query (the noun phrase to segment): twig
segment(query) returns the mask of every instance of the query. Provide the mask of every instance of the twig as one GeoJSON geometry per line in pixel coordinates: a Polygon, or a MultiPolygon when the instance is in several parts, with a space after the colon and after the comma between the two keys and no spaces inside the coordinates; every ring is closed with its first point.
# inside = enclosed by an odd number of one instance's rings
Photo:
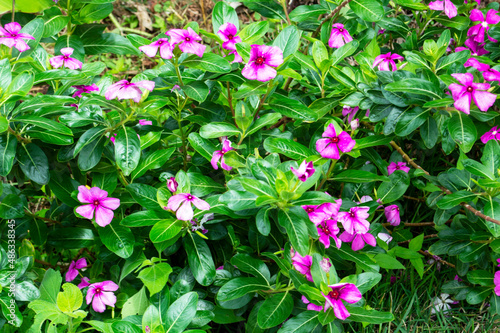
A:
{"type": "Polygon", "coordinates": [[[52,268],[56,268],[57,267],[48,262],[42,260],[36,259],[35,258],[35,262],[43,265],[48,266],[52,268]]]}
{"type": "Polygon", "coordinates": [[[288,118],[285,116],[283,117],[276,123],[269,128],[270,130],[276,128],[280,127],[281,125],[286,124],[288,118]]]}
{"type": "Polygon", "coordinates": [[[228,102],[233,118],[235,118],[235,112],[232,103],[232,97],[230,88],[230,84],[231,83],[227,82],[227,88],[228,102]]]}
{"type": "Polygon", "coordinates": [[[425,202],[425,199],[421,198],[417,198],[409,196],[404,195],[403,197],[406,199],[417,201],[421,202],[425,202]]]}
{"type": "Polygon", "coordinates": [[[312,35],[313,38],[315,38],[319,33],[323,24],[338,13],[338,12],[350,2],[353,0],[347,0],[343,2],[337,7],[329,14],[325,17],[318,27],[314,32],[312,35]]]}
{"type": "MultiPolygon", "coordinates": [[[[448,262],[444,260],[440,259],[436,261],[440,261],[439,262],[453,268],[457,268],[456,267],[455,265],[448,262]]],[[[418,252],[423,255],[433,257],[433,255],[428,252],[421,250],[418,251],[418,252]]]]}

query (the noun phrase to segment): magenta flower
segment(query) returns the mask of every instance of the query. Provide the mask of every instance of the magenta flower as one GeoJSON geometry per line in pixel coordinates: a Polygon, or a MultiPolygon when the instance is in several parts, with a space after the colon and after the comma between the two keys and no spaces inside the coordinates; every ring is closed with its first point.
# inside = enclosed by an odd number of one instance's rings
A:
{"type": "Polygon", "coordinates": [[[203,227],[202,223],[198,224],[198,220],[196,218],[190,221],[190,222],[192,226],[191,231],[194,232],[199,231],[203,234],[209,233],[208,232],[209,230],[203,227]]]}
{"type": "Polygon", "coordinates": [[[355,146],[355,142],[347,132],[342,131],[338,136],[336,132],[333,124],[329,124],[325,131],[322,135],[323,138],[318,140],[316,143],[316,148],[317,150],[323,158],[340,159],[340,155],[339,151],[344,152],[350,152],[353,148],[355,146]]]}
{"type": "Polygon", "coordinates": [[[350,283],[340,283],[332,285],[327,286],[332,290],[326,295],[322,292],[322,294],[326,300],[324,308],[325,313],[330,307],[333,308],[334,313],[337,318],[344,320],[350,316],[350,315],[342,301],[343,300],[348,303],[353,304],[361,300],[362,298],[361,292],[359,290],[354,284],[350,283]]]}
{"type": "Polygon", "coordinates": [[[400,214],[399,207],[396,205],[392,205],[385,207],[384,212],[388,222],[393,226],[397,226],[399,225],[401,220],[400,218],[400,214]]]}
{"type": "Polygon", "coordinates": [[[374,247],[375,245],[376,247],[376,241],[375,237],[371,234],[367,232],[365,233],[360,233],[352,234],[346,231],[344,231],[340,236],[341,241],[348,243],[348,242],[352,242],[351,246],[353,251],[357,251],[362,249],[365,245],[365,243],[370,245],[374,247]]]}
{"type": "Polygon", "coordinates": [[[497,267],[500,267],[500,258],[496,259],[498,263],[497,267]]]}
{"type": "Polygon", "coordinates": [[[320,266],[325,273],[329,273],[330,269],[332,265],[329,258],[323,258],[320,263],[320,266]]]}
{"type": "MultiPolygon", "coordinates": [[[[243,62],[243,60],[241,56],[239,55],[237,51],[231,51],[228,55],[228,56],[232,54],[234,54],[234,60],[230,63],[239,63],[243,62]]],[[[227,55],[223,54],[224,57],[227,57],[225,56],[227,55]]]]}
{"type": "Polygon", "coordinates": [[[353,119],[359,109],[359,107],[355,107],[353,108],[349,106],[344,106],[342,110],[342,115],[345,116],[343,117],[348,116],[348,122],[350,123],[353,119]]]}
{"type": "Polygon", "coordinates": [[[304,296],[302,296],[301,299],[304,304],[307,304],[307,310],[318,311],[318,312],[323,310],[323,306],[317,305],[313,303],[312,303],[304,296]]]}
{"type": "Polygon", "coordinates": [[[85,218],[92,220],[95,212],[95,221],[99,226],[104,227],[112,221],[114,215],[113,210],[116,210],[120,205],[120,200],[116,198],[109,198],[107,192],[97,187],[88,188],[85,186],[79,186],[78,200],[82,203],[87,203],[87,205],[80,206],[75,209],[77,213],[85,218]]]}
{"type": "Polygon", "coordinates": [[[173,52],[174,46],[170,44],[167,38],[161,38],[157,40],[148,45],[144,45],[139,47],[139,50],[146,54],[147,56],[151,58],[155,57],[158,52],[159,49],[160,53],[160,57],[163,59],[171,59],[173,56],[173,52]]]}
{"type": "Polygon", "coordinates": [[[407,173],[408,173],[410,169],[406,164],[406,162],[391,162],[387,168],[388,174],[389,175],[390,175],[397,170],[401,170],[407,173]]]}
{"type": "Polygon", "coordinates": [[[87,305],[92,302],[92,306],[94,311],[102,313],[106,310],[106,304],[114,308],[116,301],[116,297],[113,292],[117,290],[120,287],[115,283],[109,280],[90,285],[87,291],[86,298],[87,305]]]}
{"type": "Polygon", "coordinates": [[[378,238],[387,244],[389,244],[393,239],[393,237],[386,233],[379,233],[377,236],[378,238]]]}
{"type": "Polygon", "coordinates": [[[456,17],[457,13],[457,9],[455,5],[449,0],[445,0],[443,1],[437,0],[439,1],[434,1],[429,3],[429,8],[433,10],[444,10],[446,15],[450,18],[456,17]]]}
{"type": "Polygon", "coordinates": [[[298,169],[293,168],[295,167],[290,167],[292,172],[297,176],[300,181],[304,182],[310,177],[314,174],[315,170],[313,167],[313,162],[307,162],[304,160],[301,164],[298,169]]]}
{"type": "Polygon", "coordinates": [[[323,221],[317,225],[317,228],[319,236],[319,240],[326,248],[330,248],[330,238],[333,238],[338,249],[341,247],[342,241],[336,236],[340,231],[337,225],[337,221],[329,219],[323,221]]]}
{"type": "Polygon", "coordinates": [[[35,38],[29,34],[23,33],[19,33],[22,28],[20,24],[16,22],[12,22],[7,24],[2,28],[0,25],[0,44],[5,45],[10,48],[15,47],[18,51],[23,52],[31,48],[28,45],[23,39],[29,39],[34,40],[35,38]]]}
{"type": "MultiPolygon", "coordinates": [[[[470,14],[470,21],[480,22],[479,23],[470,28],[467,33],[467,36],[471,37],[472,35],[474,41],[479,43],[483,43],[485,35],[489,29],[489,25],[493,25],[500,22],[500,16],[497,15],[498,11],[490,9],[487,13],[485,18],[481,11],[477,9],[473,9],[470,14]]],[[[493,42],[497,42],[498,41],[488,36],[488,39],[493,42]]]]}
{"type": "Polygon", "coordinates": [[[469,115],[470,111],[471,100],[473,100],[480,110],[485,112],[495,103],[496,95],[485,91],[490,88],[490,84],[484,83],[473,83],[474,76],[470,73],[455,73],[457,74],[450,74],[463,85],[453,83],[448,87],[452,93],[452,96],[455,101],[454,105],[456,109],[469,115]]]}
{"type": "Polygon", "coordinates": [[[66,273],[66,282],[69,282],[74,280],[78,275],[78,270],[82,269],[88,266],[85,258],[81,258],[76,261],[72,261],[66,273]]]}
{"type": "Polygon", "coordinates": [[[83,93],[90,93],[94,91],[98,92],[99,90],[99,88],[95,83],[91,85],[78,85],[72,86],[77,89],[73,95],[73,97],[77,97],[81,98],[83,93]]]}
{"type": "Polygon", "coordinates": [[[378,66],[379,71],[394,71],[398,70],[396,65],[395,60],[404,60],[404,57],[401,56],[395,53],[391,54],[391,52],[390,52],[386,54],[382,54],[376,57],[372,67],[378,66]]]}
{"type": "Polygon", "coordinates": [[[82,289],[86,287],[90,286],[89,280],[90,282],[89,278],[85,277],[84,276],[81,280],[81,282],[76,286],[80,289],[82,289]]]}
{"type": "Polygon", "coordinates": [[[308,214],[310,220],[317,226],[325,219],[336,219],[339,211],[342,204],[342,199],[338,199],[333,203],[324,203],[320,205],[307,205],[301,206],[308,214]]]}
{"type": "Polygon", "coordinates": [[[232,170],[232,167],[225,164],[224,158],[224,154],[234,149],[231,146],[231,141],[224,139],[222,146],[222,150],[220,150],[214,151],[211,161],[212,167],[216,170],[218,169],[218,165],[219,159],[222,169],[229,171],[232,170]]]}
{"type": "Polygon", "coordinates": [[[465,64],[463,65],[466,67],[472,67],[476,69],[480,72],[482,72],[483,78],[487,81],[499,81],[500,83],[500,72],[493,69],[487,64],[482,63],[477,60],[478,59],[473,58],[469,58],[465,64]]]}
{"type": "Polygon", "coordinates": [[[307,280],[312,282],[313,281],[311,273],[312,260],[312,256],[308,255],[307,255],[303,257],[297,252],[295,252],[295,253],[291,259],[292,259],[292,264],[295,269],[300,273],[306,276],[307,280]]]}
{"type": "Polygon", "coordinates": [[[70,47],[66,47],[68,48],[62,48],[60,51],[62,55],[52,57],[49,61],[52,66],[52,67],[56,68],[65,67],[69,69],[73,69],[73,70],[82,68],[82,62],[74,58],[70,57],[73,53],[74,49],[70,47]]]}
{"type": "Polygon", "coordinates": [[[242,41],[240,37],[236,36],[237,32],[237,30],[236,26],[232,23],[227,22],[223,24],[218,31],[219,36],[220,36],[223,41],[222,47],[227,50],[230,50],[235,51],[236,49],[235,44],[239,43],[242,41]]]}
{"type": "Polygon", "coordinates": [[[344,27],[344,25],[340,23],[335,23],[332,27],[331,34],[328,43],[331,48],[338,48],[352,41],[353,39],[349,33],[344,27]]]}
{"type": "Polygon", "coordinates": [[[458,281],[459,282],[464,281],[457,275],[455,275],[454,280],[458,281]]]}
{"type": "Polygon", "coordinates": [[[108,89],[105,94],[105,99],[110,100],[116,98],[119,100],[128,99],[132,99],[134,102],[139,103],[142,96],[142,92],[140,88],[145,89],[152,92],[156,84],[152,81],[144,80],[138,82],[132,83],[126,80],[121,80],[116,83],[111,85],[108,89]]]}
{"type": "Polygon", "coordinates": [[[188,193],[181,193],[173,196],[169,198],[168,203],[166,208],[173,211],[176,211],[176,215],[177,219],[185,221],[189,221],[193,219],[194,212],[192,208],[191,203],[193,203],[195,207],[201,210],[209,210],[210,206],[207,202],[195,196],[188,193]]]}
{"type": "Polygon", "coordinates": [[[495,126],[492,128],[487,132],[483,135],[481,137],[481,141],[484,145],[485,144],[490,140],[500,140],[500,130],[496,127],[498,126],[495,126]]]}
{"type": "Polygon", "coordinates": [[[139,125],[143,126],[148,125],[152,125],[152,121],[145,119],[140,119],[139,121],[139,125]]]}
{"type": "Polygon", "coordinates": [[[482,44],[475,41],[474,42],[474,37],[469,37],[464,43],[465,47],[457,47],[454,52],[459,52],[465,50],[469,50],[471,51],[471,55],[475,56],[479,56],[484,55],[489,53],[490,52],[484,49],[485,43],[482,44]]]}
{"type": "Polygon", "coordinates": [[[203,39],[189,26],[187,30],[181,29],[171,29],[165,33],[170,37],[170,42],[172,46],[179,45],[179,47],[182,52],[194,54],[199,55],[197,56],[202,57],[205,50],[206,46],[199,43],[196,41],[200,41],[203,39]]]}
{"type": "Polygon", "coordinates": [[[339,222],[341,222],[344,228],[347,232],[351,234],[358,233],[364,233],[368,232],[370,224],[367,220],[369,216],[369,207],[363,206],[359,207],[351,207],[349,211],[345,212],[339,212],[337,218],[339,222]]]}
{"type": "Polygon", "coordinates": [[[173,193],[177,191],[178,185],[177,180],[176,182],[175,177],[169,177],[171,178],[167,179],[167,188],[173,193]]]}
{"type": "Polygon", "coordinates": [[[274,69],[283,63],[283,55],[282,50],[275,46],[257,45],[251,45],[250,56],[250,60],[245,66],[242,71],[242,75],[249,80],[257,80],[263,82],[269,81],[277,76],[277,71],[274,69]]]}
{"type": "Polygon", "coordinates": [[[497,271],[494,276],[494,282],[495,286],[494,291],[497,296],[500,296],[500,271],[497,271]]]}

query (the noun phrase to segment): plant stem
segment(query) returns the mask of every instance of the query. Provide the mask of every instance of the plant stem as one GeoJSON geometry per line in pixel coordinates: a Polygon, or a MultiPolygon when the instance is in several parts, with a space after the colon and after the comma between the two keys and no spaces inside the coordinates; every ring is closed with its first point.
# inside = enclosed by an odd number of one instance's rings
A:
{"type": "Polygon", "coordinates": [[[181,74],[179,70],[178,62],[178,58],[176,57],[174,61],[174,66],[176,70],[176,73],[179,80],[180,85],[182,86],[184,85],[183,83],[181,74]]]}
{"type": "Polygon", "coordinates": [[[320,190],[326,181],[329,177],[337,161],[338,160],[332,160],[331,164],[328,170],[326,175],[321,182],[316,190],[316,191],[320,190]]]}
{"type": "Polygon", "coordinates": [[[261,99],[259,103],[259,105],[254,115],[254,120],[257,118],[259,113],[262,108],[265,101],[269,94],[272,89],[273,85],[273,80],[271,80],[268,86],[268,88],[266,92],[262,98],[261,99]]]}
{"type": "Polygon", "coordinates": [[[281,0],[283,1],[280,1],[282,5],[283,9],[285,13],[288,24],[289,25],[291,25],[292,24],[290,19],[289,16],[287,7],[286,0],[281,0]]]}
{"type": "Polygon", "coordinates": [[[326,21],[327,21],[332,17],[336,15],[344,7],[350,2],[353,0],[347,0],[343,2],[338,6],[329,14],[326,16],[318,27],[314,32],[312,35],[313,38],[317,38],[316,37],[319,33],[321,30],[321,28],[326,21]]]}
{"type": "Polygon", "coordinates": [[[15,18],[15,0],[13,0],[12,3],[12,9],[11,18],[11,22],[14,22],[15,18]]]}
{"type": "Polygon", "coordinates": [[[235,112],[232,103],[232,97],[230,87],[230,83],[228,82],[226,83],[227,87],[227,90],[228,102],[233,118],[235,118],[235,112]]]}

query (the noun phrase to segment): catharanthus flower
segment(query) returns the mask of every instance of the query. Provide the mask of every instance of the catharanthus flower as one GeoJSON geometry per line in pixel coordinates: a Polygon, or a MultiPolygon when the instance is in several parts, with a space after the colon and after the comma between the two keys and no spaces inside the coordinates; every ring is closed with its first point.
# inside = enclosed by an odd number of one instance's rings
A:
{"type": "Polygon", "coordinates": [[[12,22],[7,24],[2,28],[0,25],[0,44],[5,45],[10,48],[15,47],[18,51],[23,52],[31,48],[28,45],[23,39],[29,39],[34,40],[35,38],[28,34],[24,33],[20,33],[21,28],[22,28],[20,24],[16,22],[12,22]]]}
{"type": "Polygon", "coordinates": [[[379,239],[388,244],[393,240],[393,237],[386,233],[379,233],[377,236],[379,239]]]}
{"type": "Polygon", "coordinates": [[[325,131],[322,135],[323,138],[318,140],[316,143],[316,148],[320,155],[325,158],[338,159],[341,157],[339,151],[344,152],[350,152],[353,148],[355,146],[355,142],[347,132],[343,131],[337,135],[335,128],[333,124],[329,124],[325,131]]]}
{"type": "Polygon", "coordinates": [[[500,131],[497,126],[495,126],[492,128],[487,132],[483,135],[481,137],[481,142],[485,144],[490,140],[500,140],[500,131]]]}
{"type": "Polygon", "coordinates": [[[219,159],[222,169],[229,171],[232,170],[232,167],[226,164],[225,165],[224,154],[234,149],[231,146],[231,141],[224,139],[222,145],[222,150],[220,150],[214,151],[211,161],[212,167],[216,170],[218,169],[218,165],[219,159]]]}
{"type": "Polygon", "coordinates": [[[379,71],[394,71],[398,70],[396,65],[395,60],[402,60],[405,58],[397,54],[389,52],[390,53],[378,55],[375,59],[372,67],[378,66],[379,71]]]}
{"type": "Polygon", "coordinates": [[[242,75],[249,80],[257,80],[263,82],[268,81],[276,77],[277,73],[275,68],[279,66],[283,63],[283,54],[281,49],[275,46],[259,45],[251,45],[250,56],[249,62],[245,66],[242,71],[242,75]]]}
{"type": "Polygon", "coordinates": [[[497,271],[494,276],[494,282],[495,286],[494,291],[497,296],[500,296],[500,271],[497,271]]]}
{"type": "Polygon", "coordinates": [[[80,289],[82,289],[86,287],[90,286],[90,285],[89,281],[90,282],[89,278],[85,277],[84,276],[81,280],[81,282],[76,286],[80,289]]]}
{"type": "Polygon", "coordinates": [[[452,96],[455,101],[454,105],[456,109],[469,115],[470,111],[471,100],[473,100],[480,110],[486,112],[494,103],[496,99],[496,95],[486,91],[490,88],[490,84],[486,83],[473,83],[474,76],[470,73],[456,73],[451,75],[461,83],[461,85],[456,83],[450,84],[449,88],[452,93],[452,96]]]}
{"type": "Polygon", "coordinates": [[[449,298],[449,294],[442,293],[439,297],[435,297],[432,302],[431,309],[431,314],[435,314],[438,312],[449,312],[451,309],[450,303],[451,304],[455,303],[450,299],[449,298]]]}
{"type": "Polygon", "coordinates": [[[356,303],[362,299],[362,295],[358,288],[352,283],[341,283],[332,285],[327,286],[332,290],[327,294],[322,293],[326,300],[324,308],[325,313],[330,307],[332,308],[336,317],[342,320],[347,319],[350,315],[342,301],[343,300],[348,303],[352,304],[356,303]]]}
{"type": "Polygon", "coordinates": [[[335,23],[332,27],[331,34],[328,43],[331,48],[338,48],[342,46],[347,43],[351,42],[353,39],[347,30],[345,29],[343,24],[339,23],[335,23]]]}
{"type": "Polygon", "coordinates": [[[242,42],[241,37],[237,36],[236,37],[237,31],[237,30],[236,26],[232,23],[228,22],[221,25],[218,31],[219,36],[220,36],[223,41],[222,47],[227,50],[231,50],[235,52],[236,48],[235,44],[242,42]]]}
{"type": "Polygon", "coordinates": [[[320,266],[326,274],[327,273],[329,272],[332,265],[329,258],[323,258],[320,263],[320,266]]]}
{"type": "Polygon", "coordinates": [[[390,283],[393,284],[397,282],[397,280],[399,277],[394,276],[390,276],[390,283]]]}
{"type": "Polygon", "coordinates": [[[170,42],[172,46],[179,45],[179,47],[182,52],[194,54],[199,55],[197,56],[202,57],[205,50],[206,46],[197,42],[203,39],[190,27],[187,29],[171,29],[165,33],[170,37],[170,42]]]}
{"type": "MultiPolygon", "coordinates": [[[[487,13],[485,18],[484,14],[478,9],[473,9],[470,14],[470,20],[475,22],[479,22],[479,23],[470,28],[467,33],[468,37],[474,36],[473,38],[474,42],[483,43],[485,35],[491,26],[488,25],[494,25],[500,22],[500,16],[496,14],[499,12],[491,8],[487,13]]],[[[497,42],[498,41],[488,36],[489,40],[493,42],[497,42]]]]}
{"type": "Polygon", "coordinates": [[[192,225],[191,229],[193,232],[200,231],[204,234],[205,234],[210,230],[206,229],[203,225],[205,225],[203,224],[210,220],[213,220],[214,216],[214,214],[205,214],[201,220],[202,221],[198,221],[198,219],[194,218],[194,219],[190,221],[192,225]]]}
{"type": "Polygon", "coordinates": [[[364,233],[368,232],[370,224],[367,220],[369,216],[369,207],[362,206],[360,207],[352,207],[346,212],[340,212],[337,217],[339,222],[341,222],[344,228],[347,232],[351,234],[358,233],[364,233]]]}
{"type": "Polygon", "coordinates": [[[342,204],[342,199],[338,199],[333,203],[324,203],[320,205],[303,205],[302,207],[307,213],[310,219],[316,226],[324,220],[327,219],[335,219],[337,216],[339,211],[342,204]]]}
{"type": "Polygon", "coordinates": [[[500,83],[500,72],[491,68],[489,65],[480,62],[476,59],[475,58],[471,58],[467,60],[467,62],[463,65],[466,67],[472,67],[476,69],[480,72],[482,72],[483,78],[487,81],[499,81],[500,83]]]}
{"type": "Polygon", "coordinates": [[[99,226],[104,227],[112,221],[114,215],[113,210],[116,210],[120,205],[120,200],[116,198],[108,198],[108,192],[103,190],[98,187],[87,188],[86,186],[79,186],[78,200],[82,203],[87,203],[87,205],[80,206],[76,208],[76,212],[80,215],[88,219],[93,219],[95,211],[95,221],[99,226]]]}
{"type": "Polygon", "coordinates": [[[86,298],[87,304],[90,304],[92,301],[92,306],[95,311],[101,313],[105,311],[107,305],[114,307],[116,302],[116,297],[113,292],[117,290],[120,287],[115,283],[109,280],[90,285],[87,291],[86,298]]]}
{"type": "Polygon", "coordinates": [[[400,214],[399,207],[396,205],[392,205],[385,207],[384,212],[388,222],[393,226],[397,226],[399,225],[401,220],[400,218],[400,214]]]}
{"type": "Polygon", "coordinates": [[[497,258],[498,265],[496,266],[500,267],[500,257],[498,260],[497,258]]]}
{"type": "Polygon", "coordinates": [[[160,57],[163,59],[171,59],[173,56],[173,51],[174,47],[170,44],[167,38],[161,38],[157,40],[148,45],[144,45],[139,47],[139,50],[146,54],[147,56],[152,58],[155,57],[158,52],[159,49],[160,53],[160,57]]]}
{"type": "Polygon", "coordinates": [[[301,299],[304,304],[307,304],[307,310],[318,311],[318,312],[323,310],[323,306],[319,305],[317,305],[311,302],[304,296],[302,296],[301,299]]]}
{"type": "Polygon", "coordinates": [[[292,258],[292,264],[295,269],[300,273],[306,276],[307,280],[312,282],[313,281],[311,273],[312,260],[312,256],[308,255],[307,255],[303,257],[297,252],[295,252],[292,258]]]}
{"type": "Polygon", "coordinates": [[[210,206],[207,202],[191,194],[187,193],[181,193],[173,196],[169,198],[168,203],[166,208],[173,211],[176,211],[176,215],[177,219],[181,220],[188,221],[192,220],[194,213],[192,208],[191,203],[197,208],[201,210],[209,210],[210,206]]]}
{"type": "Polygon", "coordinates": [[[397,170],[401,170],[407,173],[408,173],[410,169],[407,165],[406,162],[391,162],[387,168],[388,174],[389,175],[390,175],[397,170]]]}
{"type": "Polygon", "coordinates": [[[342,115],[345,116],[343,117],[348,116],[348,122],[350,123],[353,119],[359,109],[359,107],[355,107],[353,108],[349,106],[344,106],[342,110],[342,115]]]}
{"type": "Polygon", "coordinates": [[[81,258],[76,261],[72,261],[66,273],[66,282],[69,282],[74,280],[78,275],[78,270],[82,269],[87,267],[87,263],[85,258],[81,258]]]}
{"type": "Polygon", "coordinates": [[[119,100],[128,99],[132,99],[134,102],[139,103],[141,99],[142,95],[141,87],[142,88],[152,92],[155,86],[155,82],[146,80],[141,81],[133,83],[126,80],[121,80],[116,83],[111,85],[108,89],[105,94],[105,99],[110,100],[116,98],[119,100]]]}
{"type": "Polygon", "coordinates": [[[81,98],[83,93],[90,93],[94,91],[98,92],[99,90],[99,88],[95,83],[91,85],[78,85],[72,86],[77,89],[73,95],[73,97],[77,97],[81,98]]]}
{"type": "Polygon", "coordinates": [[[454,280],[458,281],[459,282],[464,281],[457,275],[455,275],[454,280]]]}
{"type": "Polygon", "coordinates": [[[433,10],[444,10],[446,15],[450,18],[456,17],[457,13],[457,9],[455,5],[449,0],[445,0],[443,1],[437,0],[439,1],[434,1],[429,3],[429,8],[433,10]]]}
{"type": "Polygon", "coordinates": [[[292,172],[297,176],[300,181],[304,182],[310,177],[314,174],[315,170],[313,166],[313,162],[307,162],[304,160],[301,164],[298,169],[293,168],[295,167],[290,167],[292,172]]]}
{"type": "Polygon", "coordinates": [[[457,47],[454,52],[459,52],[465,50],[470,50],[472,56],[481,56],[489,53],[490,52],[484,49],[485,43],[481,43],[474,41],[474,37],[470,37],[464,43],[465,47],[457,47]]]}
{"type": "MultiPolygon", "coordinates": [[[[234,54],[234,61],[233,59],[232,63],[239,63],[243,62],[243,60],[241,56],[239,55],[237,51],[231,51],[228,55],[228,56],[234,54]]],[[[225,57],[226,55],[224,54],[223,56],[225,57]]]]}
{"type": "Polygon", "coordinates": [[[52,66],[52,67],[56,68],[65,67],[69,69],[73,69],[73,70],[82,68],[82,62],[74,58],[70,57],[73,53],[74,49],[70,47],[66,47],[68,48],[62,48],[60,51],[62,55],[55,56],[50,59],[49,61],[52,66]]]}
{"type": "Polygon", "coordinates": [[[143,126],[146,125],[152,125],[152,121],[145,119],[140,119],[139,121],[139,125],[143,126]]]}
{"type": "Polygon", "coordinates": [[[341,241],[348,243],[348,242],[352,242],[351,246],[353,251],[357,251],[362,249],[365,245],[365,243],[370,245],[372,246],[376,246],[376,241],[375,237],[371,234],[367,232],[359,232],[355,234],[352,234],[346,231],[344,231],[339,237],[341,241]]]}
{"type": "Polygon", "coordinates": [[[176,182],[175,177],[169,177],[171,178],[167,179],[167,188],[173,193],[177,191],[178,185],[177,180],[176,182]]]}
{"type": "Polygon", "coordinates": [[[336,236],[340,231],[337,225],[337,220],[328,219],[323,221],[317,225],[317,228],[319,236],[319,241],[324,244],[325,248],[330,248],[330,238],[333,238],[338,249],[341,247],[342,241],[336,236]]]}

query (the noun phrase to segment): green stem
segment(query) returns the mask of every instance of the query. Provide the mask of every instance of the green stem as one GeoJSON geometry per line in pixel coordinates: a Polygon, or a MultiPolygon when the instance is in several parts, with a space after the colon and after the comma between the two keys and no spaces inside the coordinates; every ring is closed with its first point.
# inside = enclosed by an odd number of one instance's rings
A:
{"type": "Polygon", "coordinates": [[[176,70],[176,73],[179,80],[180,85],[182,86],[184,85],[183,82],[182,77],[179,70],[178,60],[177,56],[174,61],[174,65],[176,70]]]}
{"type": "Polygon", "coordinates": [[[13,0],[12,3],[12,11],[11,18],[11,22],[14,22],[15,18],[15,0],[13,0]]]}
{"type": "Polygon", "coordinates": [[[259,113],[263,106],[265,101],[272,89],[274,85],[273,86],[273,81],[272,79],[269,83],[268,88],[265,94],[261,99],[259,103],[259,105],[254,115],[254,120],[257,118],[259,113]]]}
{"type": "Polygon", "coordinates": [[[70,14],[71,7],[70,4],[71,0],[67,0],[67,11],[66,13],[69,19],[68,21],[67,28],[67,34],[70,35],[71,35],[71,27],[72,29],[70,14]]]}
{"type": "Polygon", "coordinates": [[[338,160],[332,160],[331,164],[328,170],[325,178],[323,178],[323,179],[316,190],[317,191],[319,191],[322,187],[326,181],[329,177],[335,165],[338,160]]]}

